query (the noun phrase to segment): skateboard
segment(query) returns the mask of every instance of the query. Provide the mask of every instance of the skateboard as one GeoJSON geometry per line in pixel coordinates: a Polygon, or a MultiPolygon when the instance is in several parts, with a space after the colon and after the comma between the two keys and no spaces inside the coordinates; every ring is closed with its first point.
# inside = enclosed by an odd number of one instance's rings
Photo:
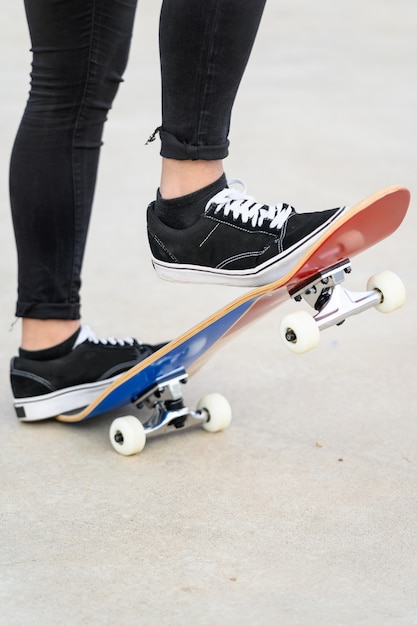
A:
{"type": "Polygon", "coordinates": [[[58,415],[56,419],[63,422],[76,422],[127,406],[134,406],[141,419],[133,415],[115,418],[110,428],[110,441],[115,450],[125,456],[143,451],[147,436],[162,431],[173,431],[198,422],[208,431],[215,432],[225,429],[229,425],[232,414],[228,401],[219,394],[209,394],[201,399],[194,411],[185,406],[182,389],[184,384],[222,346],[251,324],[290,298],[297,302],[303,300],[315,310],[313,315],[302,309],[285,316],[280,325],[281,339],[288,348],[297,353],[303,353],[319,344],[320,331],[332,325],[339,325],[349,317],[373,307],[383,312],[390,312],[400,307],[405,299],[405,290],[402,282],[393,272],[385,271],[371,277],[364,292],[352,292],[342,285],[352,268],[351,258],[391,235],[400,225],[406,215],[410,198],[410,192],[402,187],[391,187],[374,194],[346,211],[307,251],[288,273],[279,280],[246,292],[127,371],[105,389],[90,405],[75,413],[58,415]]]}

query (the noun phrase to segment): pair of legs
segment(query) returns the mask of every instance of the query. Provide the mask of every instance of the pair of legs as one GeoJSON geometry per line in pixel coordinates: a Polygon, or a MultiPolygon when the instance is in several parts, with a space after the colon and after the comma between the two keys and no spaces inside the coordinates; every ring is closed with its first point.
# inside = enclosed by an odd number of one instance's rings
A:
{"type": "MultiPolygon", "coordinates": [[[[16,138],[11,161],[10,181],[11,203],[18,255],[18,299],[16,313],[22,320],[22,341],[18,356],[11,359],[10,376],[17,417],[28,422],[45,419],[86,406],[116,377],[158,349],[130,338],[98,340],[88,326],[80,326],[80,301],[81,271],[96,180],[103,129],[127,63],[137,0],[25,0],[33,53],[31,93],[16,138]]],[[[228,154],[228,136],[232,107],[257,31],[266,0],[163,0],[160,23],[160,44],[162,83],[162,123],[159,129],[162,160],[160,190],[147,211],[148,237],[155,269],[162,278],[253,287],[283,276],[343,209],[299,214],[289,205],[261,205],[244,192],[229,187],[223,172],[223,160],[228,154]]]]}
{"type": "MultiPolygon", "coordinates": [[[[64,341],[79,328],[81,271],[96,179],[103,128],[127,63],[137,0],[63,0],[24,0],[33,50],[32,81],[30,95],[17,135],[11,159],[10,181],[11,203],[18,255],[18,299],[16,313],[22,320],[22,347],[28,350],[40,350],[64,341]]],[[[195,191],[217,180],[223,172],[223,160],[228,154],[228,135],[233,102],[252,47],[266,0],[163,0],[160,23],[160,46],[162,79],[161,172],[160,192],[164,199],[176,198],[195,191]]]]}

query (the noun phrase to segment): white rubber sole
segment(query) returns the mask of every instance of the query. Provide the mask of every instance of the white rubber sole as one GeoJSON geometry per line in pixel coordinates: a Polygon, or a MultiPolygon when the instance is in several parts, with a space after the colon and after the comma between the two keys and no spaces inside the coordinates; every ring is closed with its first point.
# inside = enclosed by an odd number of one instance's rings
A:
{"type": "Polygon", "coordinates": [[[17,416],[20,421],[26,422],[39,421],[53,418],[63,413],[68,413],[80,410],[84,407],[87,406],[119,376],[101,381],[68,388],[39,396],[24,398],[19,398],[14,400],[14,405],[17,416]]]}

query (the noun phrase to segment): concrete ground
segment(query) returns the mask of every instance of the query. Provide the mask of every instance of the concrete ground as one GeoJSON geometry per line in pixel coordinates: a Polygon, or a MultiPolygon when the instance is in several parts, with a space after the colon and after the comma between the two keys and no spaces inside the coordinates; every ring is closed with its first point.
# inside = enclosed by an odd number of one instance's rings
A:
{"type": "MultiPolygon", "coordinates": [[[[216,390],[229,397],[235,418],[227,432],[211,436],[199,429],[151,440],[142,454],[128,459],[115,454],[107,440],[111,415],[74,426],[55,423],[19,424],[14,415],[8,379],[8,362],[19,346],[19,323],[14,324],[16,262],[7,191],[8,158],[28,89],[29,43],[21,2],[8,2],[3,6],[0,27],[2,94],[1,100],[0,189],[1,370],[0,471],[0,622],[6,626],[106,624],[175,626],[324,625],[409,626],[417,624],[417,459],[416,331],[417,303],[415,292],[417,214],[414,199],[405,223],[393,237],[355,260],[350,286],[361,290],[370,274],[388,268],[400,274],[409,289],[406,307],[389,317],[371,311],[323,334],[320,348],[300,358],[287,352],[277,337],[281,314],[294,308],[290,303],[249,329],[219,354],[189,383],[187,398],[192,406],[202,394],[216,390]]],[[[386,185],[403,184],[416,194],[417,141],[417,4],[411,0],[296,2],[270,2],[235,108],[227,173],[245,179],[252,194],[265,201],[288,200],[301,209],[318,209],[341,203],[352,204],[386,185]]],[[[175,336],[235,296],[236,291],[224,288],[177,286],[157,280],[150,265],[145,233],[145,207],[155,194],[159,175],[158,145],[143,147],[147,137],[160,122],[157,41],[158,2],[140,1],[135,38],[125,81],[107,127],[84,274],[83,317],[101,336],[133,334],[152,342],[175,336]]]]}

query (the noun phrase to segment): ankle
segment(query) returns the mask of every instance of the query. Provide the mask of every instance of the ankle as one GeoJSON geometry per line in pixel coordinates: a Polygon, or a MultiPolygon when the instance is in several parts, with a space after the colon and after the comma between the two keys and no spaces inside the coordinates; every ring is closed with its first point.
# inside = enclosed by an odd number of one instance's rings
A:
{"type": "Polygon", "coordinates": [[[19,348],[19,355],[20,357],[34,361],[49,361],[67,356],[74,348],[81,333],[81,329],[79,329],[67,339],[62,342],[52,346],[51,347],[38,350],[28,350],[23,348],[19,348]]]}
{"type": "Polygon", "coordinates": [[[172,159],[163,158],[162,165],[160,192],[162,198],[167,200],[191,194],[213,183],[221,177],[224,173],[222,160],[210,161],[205,161],[201,160],[193,161],[188,160],[184,161],[180,161],[172,159]]]}
{"type": "Polygon", "coordinates": [[[155,213],[164,224],[172,228],[181,229],[187,228],[193,225],[200,217],[204,211],[208,203],[214,196],[227,187],[227,179],[223,173],[220,178],[199,190],[177,198],[169,199],[164,199],[158,190],[157,198],[154,207],[155,213]]]}
{"type": "Polygon", "coordinates": [[[80,329],[80,320],[64,320],[54,319],[42,320],[27,318],[22,318],[22,333],[21,348],[30,351],[44,350],[57,345],[65,341],[80,329]]]}

